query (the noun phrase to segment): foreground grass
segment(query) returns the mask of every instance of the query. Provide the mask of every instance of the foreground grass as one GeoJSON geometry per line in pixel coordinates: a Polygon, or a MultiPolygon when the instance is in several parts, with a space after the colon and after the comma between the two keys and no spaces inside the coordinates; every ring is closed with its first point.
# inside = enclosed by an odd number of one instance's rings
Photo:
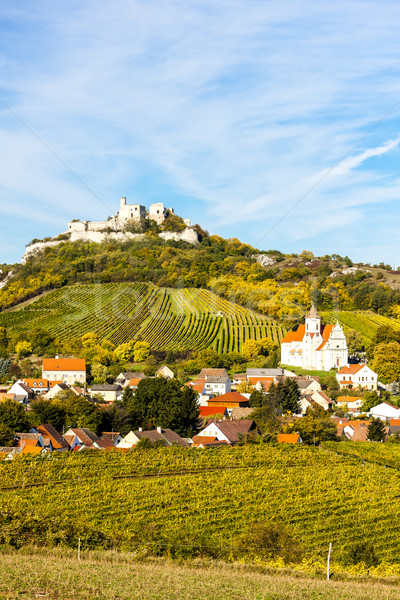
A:
{"type": "Polygon", "coordinates": [[[400,598],[400,588],[394,583],[385,583],[372,581],[325,581],[287,574],[280,574],[233,564],[194,562],[185,565],[173,563],[166,560],[135,563],[129,555],[120,555],[114,552],[86,554],[80,562],[68,550],[63,557],[60,550],[53,552],[49,549],[47,555],[40,554],[0,553],[0,598],[7,600],[17,598],[31,599],[42,598],[50,600],[91,600],[95,598],[104,598],[108,600],[310,600],[385,600],[400,598]]]}

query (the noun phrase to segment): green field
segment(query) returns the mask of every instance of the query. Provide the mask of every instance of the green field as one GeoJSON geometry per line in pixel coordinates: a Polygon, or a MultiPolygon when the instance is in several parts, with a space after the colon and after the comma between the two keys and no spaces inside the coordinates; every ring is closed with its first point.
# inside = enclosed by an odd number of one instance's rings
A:
{"type": "Polygon", "coordinates": [[[240,351],[243,342],[249,339],[260,339],[268,336],[278,343],[287,331],[265,316],[223,299],[209,291],[201,289],[184,289],[158,288],[148,283],[108,283],[110,284],[68,286],[46,294],[17,310],[0,313],[0,325],[5,326],[9,334],[28,333],[36,327],[41,327],[62,340],[83,335],[89,332],[96,332],[101,340],[107,339],[116,345],[135,339],[147,341],[153,349],[160,350],[170,349],[175,350],[212,348],[220,352],[240,351]]]}
{"type": "MultiPolygon", "coordinates": [[[[329,543],[333,542],[333,558],[340,563],[354,545],[371,542],[380,561],[399,568],[400,510],[400,475],[399,470],[360,460],[359,456],[341,455],[319,448],[263,445],[222,448],[204,451],[180,449],[138,450],[126,454],[116,453],[54,454],[45,459],[23,458],[0,464],[0,477],[2,488],[2,508],[0,514],[0,545],[21,547],[25,545],[77,547],[79,537],[84,549],[113,549],[179,558],[208,557],[249,562],[260,561],[266,549],[251,533],[260,525],[281,524],[296,541],[293,552],[296,560],[324,561],[329,543]]],[[[390,456],[392,445],[380,445],[390,456]]]]}

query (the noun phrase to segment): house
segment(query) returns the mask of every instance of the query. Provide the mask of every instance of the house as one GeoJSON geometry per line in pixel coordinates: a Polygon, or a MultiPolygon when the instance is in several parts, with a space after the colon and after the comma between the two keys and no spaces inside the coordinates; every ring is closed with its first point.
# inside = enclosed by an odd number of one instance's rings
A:
{"type": "Polygon", "coordinates": [[[123,391],[123,387],[119,384],[95,384],[91,386],[90,392],[92,396],[96,395],[100,395],[106,403],[110,404],[121,398],[123,391]]]}
{"type": "Polygon", "coordinates": [[[371,421],[350,421],[343,427],[343,435],[348,439],[352,441],[367,441],[368,432],[368,428],[371,421]]]}
{"type": "Polygon", "coordinates": [[[117,377],[115,380],[115,383],[119,384],[123,387],[124,387],[128,386],[130,381],[132,380],[136,380],[145,379],[146,377],[145,373],[139,372],[121,372],[117,377]]]}
{"type": "Polygon", "coordinates": [[[331,398],[323,391],[319,390],[312,393],[311,397],[316,403],[324,408],[324,410],[332,410],[333,406],[333,402],[331,398]]]}
{"type": "Polygon", "coordinates": [[[112,442],[114,446],[117,446],[120,441],[122,441],[123,437],[119,432],[102,432],[101,437],[100,435],[100,440],[108,440],[112,442]]]}
{"type": "Polygon", "coordinates": [[[16,400],[15,394],[12,393],[0,392],[0,402],[10,400],[16,400]]]}
{"type": "Polygon", "coordinates": [[[225,394],[231,392],[231,381],[229,377],[221,376],[210,376],[206,378],[204,384],[204,390],[205,394],[215,394],[220,395],[225,394]]]}
{"type": "Polygon", "coordinates": [[[355,388],[360,387],[369,390],[377,390],[378,381],[378,377],[376,373],[366,365],[362,363],[342,367],[341,369],[337,371],[336,376],[338,382],[341,387],[350,388],[355,388]]]}
{"type": "Polygon", "coordinates": [[[61,381],[68,384],[73,385],[76,383],[82,384],[86,384],[86,363],[85,359],[60,359],[58,356],[53,359],[43,359],[42,372],[42,378],[51,381],[61,381]]]}
{"type": "Polygon", "coordinates": [[[231,392],[215,397],[208,399],[207,404],[209,406],[222,406],[226,408],[229,416],[233,408],[244,407],[248,407],[248,399],[240,393],[236,392],[231,392]]]}
{"type": "Polygon", "coordinates": [[[216,416],[224,417],[228,417],[229,415],[228,411],[225,406],[220,406],[214,405],[216,406],[210,405],[212,406],[200,406],[199,409],[199,415],[202,419],[215,417],[216,416]]]}
{"type": "Polygon", "coordinates": [[[230,416],[231,420],[244,419],[248,419],[254,410],[254,408],[246,407],[233,407],[231,411],[230,416]]]}
{"type": "Polygon", "coordinates": [[[387,421],[393,419],[400,419],[400,408],[386,402],[384,402],[371,408],[369,412],[370,415],[375,418],[379,418],[384,421],[387,421]]]}
{"type": "Polygon", "coordinates": [[[33,393],[38,394],[43,394],[47,392],[52,388],[62,382],[53,381],[53,382],[46,379],[33,379],[29,378],[27,379],[22,379],[22,381],[26,386],[30,388],[33,393]]]}
{"type": "Polygon", "coordinates": [[[236,444],[240,439],[243,436],[247,435],[256,428],[255,422],[252,420],[241,419],[243,420],[227,421],[227,420],[212,422],[208,423],[206,427],[201,431],[199,432],[198,436],[213,437],[219,441],[224,441],[232,445],[236,444]]]}
{"type": "Polygon", "coordinates": [[[16,447],[0,447],[0,460],[11,460],[14,456],[20,452],[20,448],[16,447]]]}
{"type": "Polygon", "coordinates": [[[164,365],[157,370],[155,374],[156,377],[163,377],[169,380],[174,378],[174,374],[172,370],[166,365],[164,365]]]}
{"type": "Polygon", "coordinates": [[[246,379],[249,383],[249,378],[266,378],[269,380],[272,378],[276,383],[279,379],[285,376],[284,369],[280,368],[246,368],[246,379]]]}
{"type": "Polygon", "coordinates": [[[99,442],[100,438],[93,432],[86,428],[71,428],[63,435],[64,439],[68,442],[72,450],[76,445],[75,441],[70,438],[76,438],[78,441],[80,446],[93,447],[95,442],[99,442]],[[70,443],[72,440],[72,444],[70,443]]]}
{"type": "Polygon", "coordinates": [[[206,379],[209,377],[229,377],[229,375],[226,369],[222,368],[203,368],[200,373],[197,379],[206,379]]]}
{"type": "Polygon", "coordinates": [[[353,411],[354,410],[359,410],[362,406],[364,401],[363,397],[359,396],[339,396],[336,401],[337,404],[345,409],[353,411]]]}
{"type": "Polygon", "coordinates": [[[166,447],[177,445],[187,448],[190,447],[188,443],[176,433],[169,429],[163,429],[158,427],[154,430],[143,431],[140,427],[138,430],[129,432],[117,446],[119,448],[131,448],[137,444],[141,440],[146,438],[153,442],[161,442],[166,447]]]}
{"type": "Polygon", "coordinates": [[[51,444],[52,450],[56,451],[65,452],[71,449],[68,443],[58,431],[50,424],[44,424],[36,427],[32,429],[32,432],[36,431],[39,435],[40,433],[44,439],[49,437],[51,444]]]}
{"type": "Polygon", "coordinates": [[[247,383],[251,385],[258,391],[263,391],[267,392],[269,389],[272,383],[273,383],[277,380],[273,377],[258,377],[252,376],[247,378],[247,383]]]}
{"type": "Polygon", "coordinates": [[[44,436],[40,433],[23,433],[19,432],[14,435],[17,441],[17,445],[20,449],[20,453],[25,454],[29,453],[32,454],[40,454],[44,450],[51,452],[53,449],[50,437],[44,436]]]}
{"type": "Polygon", "coordinates": [[[21,403],[26,403],[34,397],[34,394],[30,388],[20,380],[13,384],[11,388],[9,389],[9,393],[14,394],[16,400],[17,400],[21,403]]]}
{"type": "Polygon", "coordinates": [[[300,377],[295,377],[295,379],[301,394],[311,394],[319,391],[322,389],[319,380],[319,378],[307,376],[298,376],[300,377]]]}
{"type": "Polygon", "coordinates": [[[302,439],[299,433],[295,433],[287,434],[286,434],[281,433],[277,434],[277,442],[280,443],[301,444],[303,443],[302,439]]]}
{"type": "Polygon", "coordinates": [[[59,393],[63,391],[66,391],[70,389],[73,390],[72,385],[71,387],[64,383],[60,382],[49,382],[50,384],[54,383],[54,385],[52,385],[47,393],[45,393],[43,397],[46,399],[52,399],[59,393]]]}
{"type": "Polygon", "coordinates": [[[321,327],[321,318],[318,314],[313,304],[305,319],[305,324],[298,327],[296,331],[288,332],[281,342],[281,363],[287,365],[300,367],[304,369],[329,371],[333,368],[339,368],[348,364],[348,349],[345,335],[341,327],[337,321],[335,325],[329,324],[321,327]]]}

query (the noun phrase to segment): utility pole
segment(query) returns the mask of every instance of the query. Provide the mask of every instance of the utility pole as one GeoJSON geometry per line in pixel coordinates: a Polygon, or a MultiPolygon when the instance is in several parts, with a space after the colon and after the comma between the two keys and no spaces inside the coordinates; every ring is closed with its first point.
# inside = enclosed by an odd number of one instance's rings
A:
{"type": "Polygon", "coordinates": [[[329,543],[329,548],[327,562],[327,581],[331,580],[330,579],[330,562],[332,547],[332,543],[329,543]]]}

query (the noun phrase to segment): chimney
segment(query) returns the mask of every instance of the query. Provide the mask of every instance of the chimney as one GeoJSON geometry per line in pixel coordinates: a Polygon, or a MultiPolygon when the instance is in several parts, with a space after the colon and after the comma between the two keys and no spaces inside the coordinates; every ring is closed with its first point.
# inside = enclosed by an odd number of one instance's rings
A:
{"type": "Polygon", "coordinates": [[[56,354],[55,359],[58,360],[59,358],[58,354],[57,356],[56,354]]]}
{"type": "Polygon", "coordinates": [[[120,205],[121,207],[126,206],[126,197],[121,197],[120,201],[120,205]]]}
{"type": "Polygon", "coordinates": [[[138,431],[141,432],[143,431],[142,427],[139,427],[138,431]]]}
{"type": "Polygon", "coordinates": [[[161,427],[158,426],[157,429],[157,431],[160,435],[162,431],[161,427]]]}

